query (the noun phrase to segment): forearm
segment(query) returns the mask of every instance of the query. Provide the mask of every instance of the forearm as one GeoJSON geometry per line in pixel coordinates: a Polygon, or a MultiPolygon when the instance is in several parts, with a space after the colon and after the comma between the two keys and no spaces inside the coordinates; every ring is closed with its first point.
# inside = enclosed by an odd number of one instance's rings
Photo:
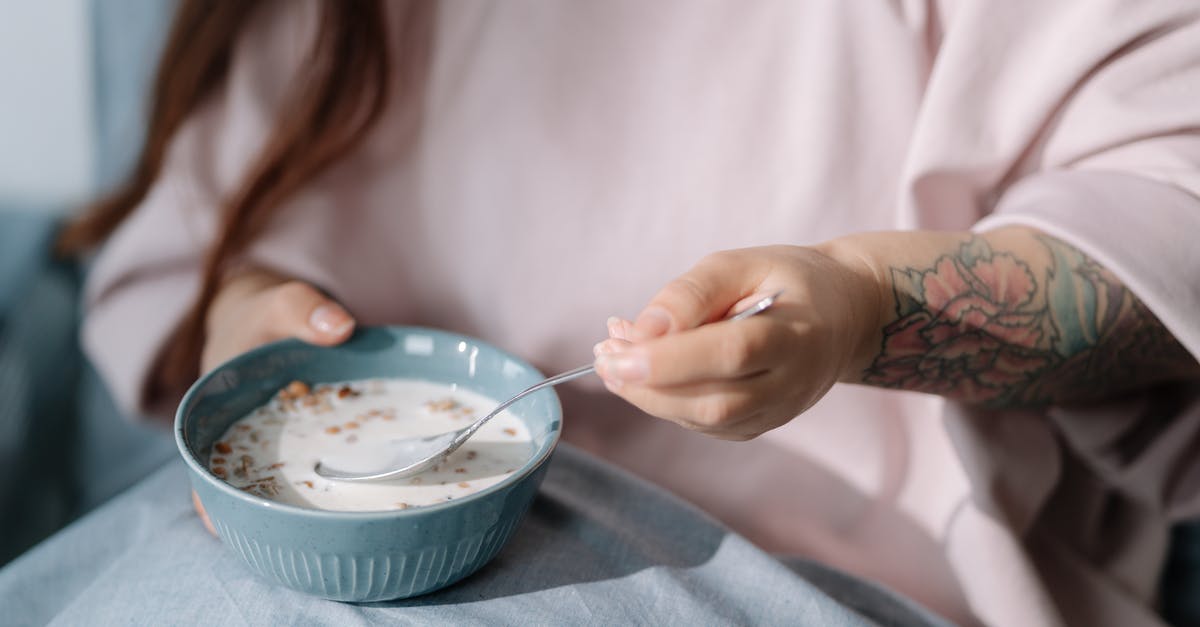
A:
{"type": "Polygon", "coordinates": [[[1126,286],[1111,273],[1073,247],[1029,228],[1011,228],[980,234],[925,232],[866,233],[833,241],[819,247],[829,255],[850,262],[879,286],[879,314],[843,381],[934,393],[973,403],[1007,406],[1101,399],[1166,380],[1200,377],[1200,366],[1126,286]]]}

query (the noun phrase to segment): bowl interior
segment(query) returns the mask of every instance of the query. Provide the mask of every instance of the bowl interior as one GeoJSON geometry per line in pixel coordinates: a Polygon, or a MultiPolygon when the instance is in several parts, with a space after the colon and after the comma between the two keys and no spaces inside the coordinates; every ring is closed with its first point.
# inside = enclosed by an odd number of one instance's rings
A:
{"type": "MultiPolygon", "coordinates": [[[[177,437],[186,460],[213,481],[225,483],[206,471],[211,445],[237,420],[267,401],[283,386],[296,379],[312,384],[371,378],[407,378],[459,386],[500,401],[541,380],[544,376],[529,364],[480,340],[443,331],[414,327],[376,327],[359,329],[349,341],[337,347],[317,347],[295,340],[285,340],[264,346],[232,359],[200,379],[182,400],[176,420],[177,437]]],[[[513,405],[509,410],[527,425],[536,451],[512,477],[519,477],[552,451],[560,431],[561,407],[553,390],[542,390],[513,405]]]]}

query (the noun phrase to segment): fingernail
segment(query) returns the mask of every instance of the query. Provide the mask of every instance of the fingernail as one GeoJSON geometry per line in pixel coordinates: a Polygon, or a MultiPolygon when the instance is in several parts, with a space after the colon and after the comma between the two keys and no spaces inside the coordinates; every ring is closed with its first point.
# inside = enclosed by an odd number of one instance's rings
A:
{"type": "Polygon", "coordinates": [[[664,335],[670,329],[670,317],[666,311],[658,307],[650,307],[643,311],[635,320],[633,332],[634,340],[642,340],[654,338],[664,335]]]}
{"type": "Polygon", "coordinates": [[[628,383],[644,380],[648,375],[648,363],[644,356],[633,354],[601,354],[596,361],[596,368],[603,378],[610,381],[628,383]]]}
{"type": "Polygon", "coordinates": [[[335,335],[341,335],[353,327],[354,321],[342,308],[331,304],[324,304],[319,306],[312,312],[309,322],[310,326],[322,334],[335,335]]]}
{"type": "Polygon", "coordinates": [[[622,320],[616,316],[612,316],[607,319],[607,327],[610,338],[623,339],[629,339],[624,337],[622,320]]]}

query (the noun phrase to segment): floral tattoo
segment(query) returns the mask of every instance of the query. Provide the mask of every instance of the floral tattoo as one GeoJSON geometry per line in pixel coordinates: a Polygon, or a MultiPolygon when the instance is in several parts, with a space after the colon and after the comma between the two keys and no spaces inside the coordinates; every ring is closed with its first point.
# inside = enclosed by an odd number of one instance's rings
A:
{"type": "Polygon", "coordinates": [[[962,244],[956,252],[939,257],[932,268],[892,268],[896,319],[884,328],[881,351],[863,376],[866,384],[928,392],[996,406],[1029,405],[1101,398],[1144,385],[1196,372],[1196,362],[1155,317],[1115,276],[1073,247],[1050,237],[1038,237],[1049,251],[1053,263],[1038,276],[1028,264],[1010,253],[994,252],[984,238],[976,236],[962,244]]]}

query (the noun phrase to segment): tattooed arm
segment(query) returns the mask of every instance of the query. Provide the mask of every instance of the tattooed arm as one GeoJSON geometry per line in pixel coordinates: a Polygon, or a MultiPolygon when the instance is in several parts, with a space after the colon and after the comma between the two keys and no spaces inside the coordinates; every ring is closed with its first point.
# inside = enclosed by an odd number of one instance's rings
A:
{"type": "Polygon", "coordinates": [[[785,423],[819,400],[837,380],[939,394],[972,403],[1006,406],[1101,399],[1166,380],[1200,378],[1200,367],[1153,315],[1112,273],[1071,246],[1031,229],[1014,227],[976,235],[929,232],[895,232],[854,235],[814,247],[776,246],[726,251],[709,256],[661,290],[635,321],[610,320],[610,339],[596,346],[596,368],[610,390],[649,413],[720,438],[748,439],[785,423]],[[784,294],[767,313],[733,324],[712,324],[759,295],[780,290],[784,294]]]}
{"type": "Polygon", "coordinates": [[[1027,228],[1012,228],[971,236],[930,233],[900,233],[857,236],[841,243],[873,261],[883,289],[884,316],[870,363],[858,375],[851,373],[848,379],[886,387],[922,391],[995,406],[1026,405],[1101,399],[1165,380],[1200,377],[1200,366],[1154,315],[1116,276],[1069,244],[1027,228]]]}

